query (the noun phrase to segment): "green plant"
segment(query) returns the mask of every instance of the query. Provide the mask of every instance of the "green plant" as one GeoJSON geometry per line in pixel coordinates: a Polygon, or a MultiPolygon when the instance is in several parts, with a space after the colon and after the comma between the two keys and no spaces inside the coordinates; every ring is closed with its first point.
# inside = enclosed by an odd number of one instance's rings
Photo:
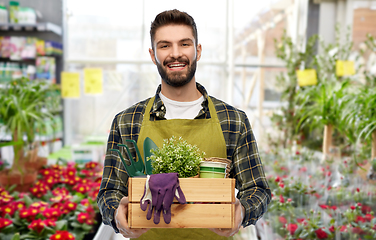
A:
{"type": "Polygon", "coordinates": [[[2,88],[0,90],[0,102],[2,103],[0,109],[0,119],[3,120],[5,128],[11,135],[13,142],[20,142],[23,144],[16,144],[13,146],[14,154],[14,158],[11,170],[17,170],[22,172],[23,170],[19,160],[23,158],[24,153],[23,151],[25,147],[30,147],[35,138],[35,134],[34,127],[37,123],[41,124],[45,124],[45,119],[52,117],[51,113],[45,108],[46,102],[46,98],[51,86],[44,82],[32,81],[26,78],[21,78],[9,82],[2,88]],[[26,135],[26,141],[24,138],[26,135]]]}
{"type": "Polygon", "coordinates": [[[345,107],[346,97],[346,90],[350,84],[349,80],[341,83],[337,83],[329,81],[327,82],[322,81],[316,86],[311,86],[300,89],[297,98],[297,106],[299,110],[297,112],[300,120],[297,126],[297,130],[303,126],[307,126],[311,129],[318,127],[325,127],[324,140],[323,149],[323,153],[327,154],[332,141],[332,131],[334,126],[341,131],[345,126],[341,123],[342,115],[345,107]]]}
{"type": "Polygon", "coordinates": [[[179,136],[178,140],[174,135],[169,139],[165,139],[162,147],[155,150],[151,150],[153,154],[150,158],[152,162],[153,174],[175,172],[179,174],[179,177],[184,178],[196,176],[199,172],[199,167],[200,163],[203,159],[204,153],[200,152],[197,146],[189,144],[179,136]]]}
{"type": "Polygon", "coordinates": [[[275,40],[276,56],[285,63],[287,72],[282,74],[277,77],[277,83],[282,93],[281,97],[281,101],[286,102],[287,106],[282,106],[279,113],[273,113],[272,120],[284,134],[283,139],[283,144],[286,148],[287,143],[291,143],[295,138],[296,140],[298,134],[295,132],[295,128],[297,121],[295,114],[296,111],[295,106],[295,100],[297,93],[297,87],[298,83],[296,73],[301,67],[309,68],[313,68],[314,58],[318,36],[314,35],[309,38],[304,50],[299,48],[302,43],[294,43],[291,38],[287,36],[286,31],[284,33],[279,41],[275,40]]]}

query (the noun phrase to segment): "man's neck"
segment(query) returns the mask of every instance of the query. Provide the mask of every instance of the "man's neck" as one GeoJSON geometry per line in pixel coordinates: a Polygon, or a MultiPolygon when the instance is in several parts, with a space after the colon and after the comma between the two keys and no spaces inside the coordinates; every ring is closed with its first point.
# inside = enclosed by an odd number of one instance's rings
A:
{"type": "Polygon", "coordinates": [[[186,102],[193,101],[198,99],[203,95],[197,90],[195,79],[192,79],[189,83],[181,87],[173,87],[167,84],[162,80],[161,89],[161,93],[166,97],[170,99],[175,101],[186,102]]]}

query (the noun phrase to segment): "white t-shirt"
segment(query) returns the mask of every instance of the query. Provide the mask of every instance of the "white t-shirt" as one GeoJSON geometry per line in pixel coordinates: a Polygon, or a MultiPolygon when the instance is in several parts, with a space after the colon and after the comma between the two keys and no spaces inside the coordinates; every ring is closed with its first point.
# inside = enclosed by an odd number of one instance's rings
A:
{"type": "Polygon", "coordinates": [[[166,112],[165,117],[167,119],[194,119],[198,114],[202,108],[201,104],[204,100],[204,97],[202,96],[198,99],[194,101],[188,102],[182,102],[176,101],[166,98],[162,93],[158,93],[163,102],[166,108],[166,112]]]}

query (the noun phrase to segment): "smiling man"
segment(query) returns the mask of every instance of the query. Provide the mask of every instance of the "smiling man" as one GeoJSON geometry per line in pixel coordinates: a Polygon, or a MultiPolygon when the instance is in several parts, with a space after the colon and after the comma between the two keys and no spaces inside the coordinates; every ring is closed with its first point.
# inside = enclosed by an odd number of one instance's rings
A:
{"type": "Polygon", "coordinates": [[[196,82],[195,75],[197,63],[201,58],[202,48],[198,41],[196,24],[191,16],[184,12],[172,10],[159,13],[152,23],[150,31],[152,47],[149,51],[151,59],[156,66],[161,77],[161,84],[158,88],[155,95],[130,107],[116,115],[113,121],[108,141],[106,157],[101,186],[97,199],[104,223],[112,226],[116,232],[128,238],[151,239],[206,239],[228,239],[238,232],[241,226],[245,227],[256,222],[265,212],[271,199],[271,193],[265,176],[255,140],[248,118],[244,112],[229,105],[220,100],[208,95],[204,87],[196,82]],[[205,152],[205,157],[215,157],[226,158],[232,161],[230,177],[236,178],[236,188],[239,190],[235,204],[234,229],[130,229],[127,221],[128,211],[128,176],[118,156],[108,149],[118,149],[117,144],[125,144],[127,139],[134,139],[141,150],[145,138],[150,137],[159,146],[171,136],[180,136],[188,142],[197,146],[201,151],[205,152]]]}

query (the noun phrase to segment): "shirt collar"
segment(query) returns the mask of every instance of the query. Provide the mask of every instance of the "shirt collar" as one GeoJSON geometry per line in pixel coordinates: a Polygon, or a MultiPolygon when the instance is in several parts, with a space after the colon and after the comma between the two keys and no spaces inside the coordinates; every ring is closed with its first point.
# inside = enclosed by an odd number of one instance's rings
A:
{"type": "MultiPolygon", "coordinates": [[[[166,113],[166,110],[164,105],[159,95],[159,94],[161,91],[161,84],[160,84],[157,89],[155,96],[154,102],[150,112],[151,117],[152,115],[160,119],[163,119],[166,113]]],[[[199,92],[203,95],[204,99],[204,100],[202,104],[203,109],[200,112],[196,118],[208,112],[209,112],[208,103],[208,95],[206,89],[200,84],[196,82],[196,86],[199,92]]]]}

